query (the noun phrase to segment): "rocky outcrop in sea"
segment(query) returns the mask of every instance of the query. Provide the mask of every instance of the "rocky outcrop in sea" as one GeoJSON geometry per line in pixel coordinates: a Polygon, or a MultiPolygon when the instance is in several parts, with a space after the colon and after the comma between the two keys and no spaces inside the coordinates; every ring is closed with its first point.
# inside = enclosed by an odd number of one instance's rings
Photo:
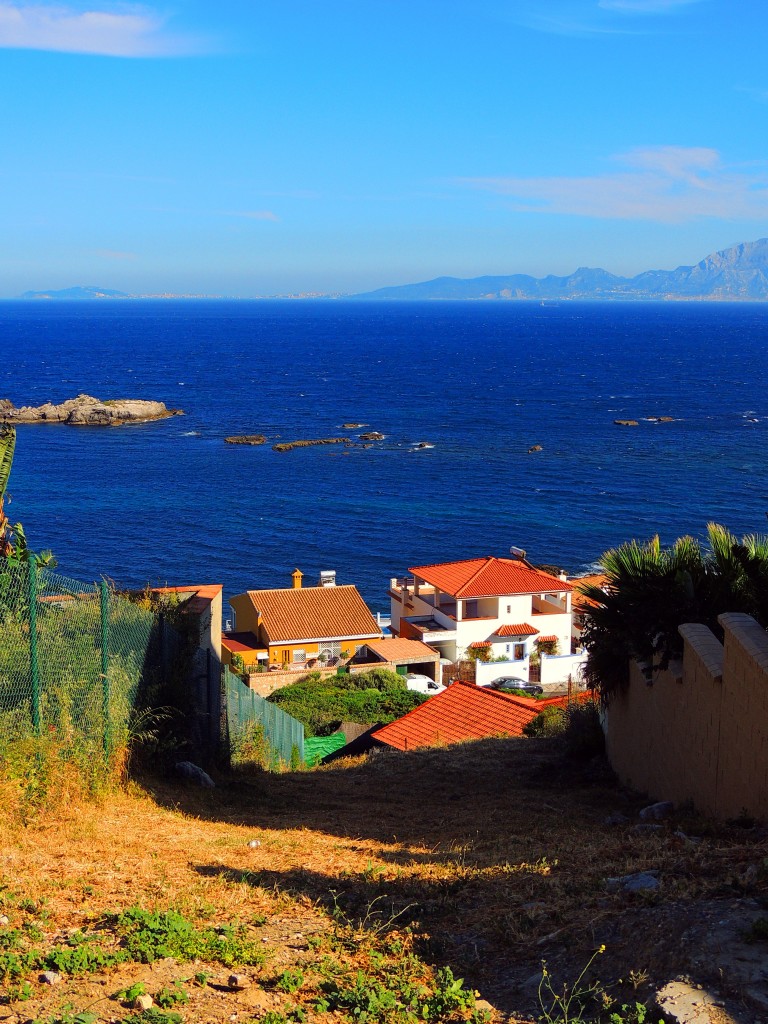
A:
{"type": "Polygon", "coordinates": [[[96,426],[108,426],[147,422],[184,414],[182,410],[169,410],[163,402],[134,399],[101,400],[81,393],[75,398],[58,404],[48,403],[35,407],[29,406],[15,407],[10,400],[0,398],[0,421],[13,424],[34,423],[61,423],[69,425],[96,426]]]}

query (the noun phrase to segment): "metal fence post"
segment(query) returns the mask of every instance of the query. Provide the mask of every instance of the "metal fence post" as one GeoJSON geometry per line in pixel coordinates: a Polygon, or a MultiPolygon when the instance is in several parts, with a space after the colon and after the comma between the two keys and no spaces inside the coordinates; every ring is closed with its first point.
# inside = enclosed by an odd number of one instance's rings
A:
{"type": "Polygon", "coordinates": [[[31,717],[34,734],[39,737],[41,730],[40,697],[39,663],[38,657],[37,610],[37,591],[36,564],[31,557],[28,566],[29,628],[31,700],[31,717]]]}
{"type": "Polygon", "coordinates": [[[104,751],[107,758],[111,755],[110,691],[108,671],[109,671],[109,654],[108,650],[109,634],[109,595],[107,582],[102,580],[100,587],[100,614],[101,636],[101,665],[102,687],[102,704],[104,727],[104,751]]]}

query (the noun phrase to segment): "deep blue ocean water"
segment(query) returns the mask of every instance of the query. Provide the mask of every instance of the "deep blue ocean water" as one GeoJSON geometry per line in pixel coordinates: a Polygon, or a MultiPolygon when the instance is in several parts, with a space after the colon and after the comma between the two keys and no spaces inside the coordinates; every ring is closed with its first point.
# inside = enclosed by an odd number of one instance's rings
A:
{"type": "Polygon", "coordinates": [[[186,416],[129,428],[78,428],[48,425],[19,426],[8,514],[24,523],[32,547],[54,549],[62,573],[90,581],[106,575],[120,584],[222,582],[228,596],[248,588],[288,586],[296,565],[312,583],[321,569],[336,569],[339,582],[356,582],[373,609],[388,610],[388,579],[414,565],[525,548],[533,562],[558,563],[573,572],[587,567],[609,546],[659,532],[664,542],[684,533],[702,534],[707,520],[721,521],[738,533],[768,531],[768,304],[439,303],[103,301],[99,303],[0,302],[0,395],[19,405],[63,400],[82,392],[108,398],[153,398],[184,409],[186,416]],[[339,436],[344,422],[364,422],[387,437],[370,449],[329,446],[277,454],[270,449],[277,440],[339,436]],[[270,443],[260,447],[228,446],[225,435],[264,432],[270,443]],[[642,417],[676,416],[674,423],[653,424],[642,417]],[[640,420],[639,427],[616,427],[619,418],[640,420]],[[434,448],[414,450],[424,440],[434,448]]]}

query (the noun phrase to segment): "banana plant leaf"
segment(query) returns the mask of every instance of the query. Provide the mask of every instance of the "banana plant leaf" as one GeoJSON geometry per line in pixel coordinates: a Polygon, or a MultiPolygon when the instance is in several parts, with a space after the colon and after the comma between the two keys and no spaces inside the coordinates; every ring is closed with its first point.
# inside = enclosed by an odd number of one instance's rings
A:
{"type": "Polygon", "coordinates": [[[12,465],[15,446],[16,434],[14,427],[4,426],[0,428],[0,508],[5,494],[9,479],[12,465]]]}

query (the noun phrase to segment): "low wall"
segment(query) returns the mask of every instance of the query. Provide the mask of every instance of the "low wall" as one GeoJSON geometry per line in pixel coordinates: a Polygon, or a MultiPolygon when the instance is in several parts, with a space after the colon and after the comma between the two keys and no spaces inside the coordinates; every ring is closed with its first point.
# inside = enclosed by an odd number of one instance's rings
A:
{"type": "Polygon", "coordinates": [[[475,667],[475,682],[479,685],[487,685],[497,678],[504,676],[518,677],[526,681],[529,679],[529,661],[525,660],[512,660],[501,662],[497,661],[487,662],[477,661],[475,667]]]}
{"type": "Polygon", "coordinates": [[[570,676],[571,682],[577,685],[581,685],[582,679],[582,668],[588,657],[585,653],[574,655],[542,655],[540,662],[540,681],[543,686],[563,684],[568,684],[570,676]]]}
{"type": "Polygon", "coordinates": [[[670,800],[678,804],[691,802],[698,811],[722,819],[734,818],[745,812],[755,818],[768,820],[768,635],[753,618],[736,612],[718,617],[725,634],[722,645],[707,627],[690,623],[679,628],[685,644],[682,663],[667,671],[654,673],[652,684],[648,684],[636,665],[632,665],[629,686],[611,700],[606,713],[606,741],[609,760],[622,782],[655,798],[670,800]]]}

